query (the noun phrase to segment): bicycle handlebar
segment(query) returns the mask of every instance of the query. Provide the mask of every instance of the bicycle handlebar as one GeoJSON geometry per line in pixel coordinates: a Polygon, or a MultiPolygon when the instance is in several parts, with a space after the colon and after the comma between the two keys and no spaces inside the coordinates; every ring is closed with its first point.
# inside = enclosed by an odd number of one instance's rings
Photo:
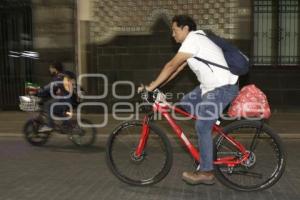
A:
{"type": "Polygon", "coordinates": [[[156,89],[153,91],[147,91],[144,87],[140,94],[141,94],[141,96],[142,100],[148,103],[151,103],[152,104],[156,102],[157,103],[167,103],[166,99],[166,95],[158,89],[156,89]]]}

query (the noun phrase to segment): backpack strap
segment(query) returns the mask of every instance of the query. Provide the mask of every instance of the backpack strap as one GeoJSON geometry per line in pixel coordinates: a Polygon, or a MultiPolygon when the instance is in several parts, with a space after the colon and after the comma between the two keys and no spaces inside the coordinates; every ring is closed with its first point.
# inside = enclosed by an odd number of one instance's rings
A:
{"type": "Polygon", "coordinates": [[[223,69],[228,70],[229,70],[229,68],[219,64],[209,61],[208,60],[197,57],[193,57],[193,58],[206,64],[206,65],[210,64],[223,69]]]}
{"type": "Polygon", "coordinates": [[[205,34],[201,33],[197,33],[195,34],[199,35],[208,36],[205,34]]]}
{"type": "Polygon", "coordinates": [[[205,62],[207,61],[198,57],[192,57],[199,61],[203,62],[205,64],[210,68],[211,72],[213,72],[212,68],[210,67],[209,63],[205,62]]]}
{"type": "MultiPolygon", "coordinates": [[[[196,57],[192,57],[199,61],[205,63],[208,67],[209,65],[207,64],[213,65],[215,66],[229,71],[229,68],[225,66],[218,64],[202,58],[196,57]]],[[[195,33],[199,35],[205,36],[209,39],[209,37],[207,37],[208,36],[202,33],[195,33]]]]}

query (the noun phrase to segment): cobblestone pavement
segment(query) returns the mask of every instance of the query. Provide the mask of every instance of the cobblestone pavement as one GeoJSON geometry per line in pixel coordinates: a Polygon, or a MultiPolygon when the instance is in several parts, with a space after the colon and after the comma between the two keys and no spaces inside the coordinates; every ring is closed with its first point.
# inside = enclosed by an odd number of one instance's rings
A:
{"type": "Polygon", "coordinates": [[[105,163],[105,143],[106,137],[99,137],[95,146],[87,149],[79,149],[71,144],[66,138],[54,136],[44,147],[34,147],[29,145],[20,137],[0,137],[0,200],[95,200],[105,200],[114,199],[129,200],[156,200],[196,199],[215,200],[221,199],[228,200],[267,200],[271,199],[282,200],[296,200],[300,199],[300,174],[299,170],[300,162],[299,156],[300,146],[300,139],[285,139],[284,142],[287,148],[288,156],[288,161],[285,173],[278,183],[271,188],[260,192],[237,192],[222,185],[218,182],[213,186],[190,186],[181,181],[181,175],[182,171],[192,169],[192,161],[185,151],[179,147],[175,147],[174,152],[174,160],[172,169],[169,175],[161,182],[153,186],[145,187],[135,187],[127,185],[121,182],[111,174],[105,163]]]}

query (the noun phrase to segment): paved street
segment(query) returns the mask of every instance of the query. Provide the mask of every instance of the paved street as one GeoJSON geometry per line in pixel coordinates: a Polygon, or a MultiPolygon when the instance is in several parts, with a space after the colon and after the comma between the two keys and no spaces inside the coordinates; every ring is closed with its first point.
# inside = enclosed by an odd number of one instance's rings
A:
{"type": "Polygon", "coordinates": [[[22,137],[0,137],[0,200],[7,200],[84,200],[102,199],[107,200],[111,199],[132,200],[136,199],[143,200],[152,200],[199,199],[216,200],[220,199],[227,200],[267,200],[271,199],[282,200],[296,200],[300,199],[300,174],[299,169],[300,163],[299,154],[300,148],[299,143],[300,139],[285,139],[284,142],[287,148],[288,154],[288,160],[286,172],[278,183],[270,189],[260,192],[251,193],[237,192],[222,185],[218,182],[213,186],[190,186],[181,181],[181,172],[192,168],[192,161],[188,155],[179,147],[175,147],[174,152],[174,161],[172,169],[169,175],[161,182],[156,185],[148,187],[133,187],[122,183],[110,173],[105,162],[105,143],[106,137],[100,136],[95,146],[87,149],[79,149],[72,145],[70,141],[64,137],[59,137],[54,135],[46,146],[40,148],[31,146],[24,141],[22,137]]]}

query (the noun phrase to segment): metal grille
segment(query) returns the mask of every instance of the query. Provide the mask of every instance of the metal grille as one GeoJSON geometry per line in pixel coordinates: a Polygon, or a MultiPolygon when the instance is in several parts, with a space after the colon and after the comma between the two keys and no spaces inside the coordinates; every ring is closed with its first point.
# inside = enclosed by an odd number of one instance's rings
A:
{"type": "Polygon", "coordinates": [[[299,64],[299,26],[299,1],[297,0],[286,0],[284,1],[279,1],[279,56],[279,63],[282,64],[299,64]]]}
{"type": "Polygon", "coordinates": [[[31,77],[32,60],[27,58],[18,58],[13,56],[13,54],[31,50],[32,48],[32,22],[30,2],[29,0],[0,0],[0,109],[8,109],[17,107],[18,103],[18,96],[24,92],[24,84],[25,80],[30,81],[31,77]]]}
{"type": "Polygon", "coordinates": [[[271,0],[255,0],[254,3],[254,54],[253,60],[254,64],[261,65],[299,65],[299,55],[300,57],[299,42],[300,38],[299,37],[299,8],[300,6],[298,0],[281,0],[277,1],[271,0]]]}

